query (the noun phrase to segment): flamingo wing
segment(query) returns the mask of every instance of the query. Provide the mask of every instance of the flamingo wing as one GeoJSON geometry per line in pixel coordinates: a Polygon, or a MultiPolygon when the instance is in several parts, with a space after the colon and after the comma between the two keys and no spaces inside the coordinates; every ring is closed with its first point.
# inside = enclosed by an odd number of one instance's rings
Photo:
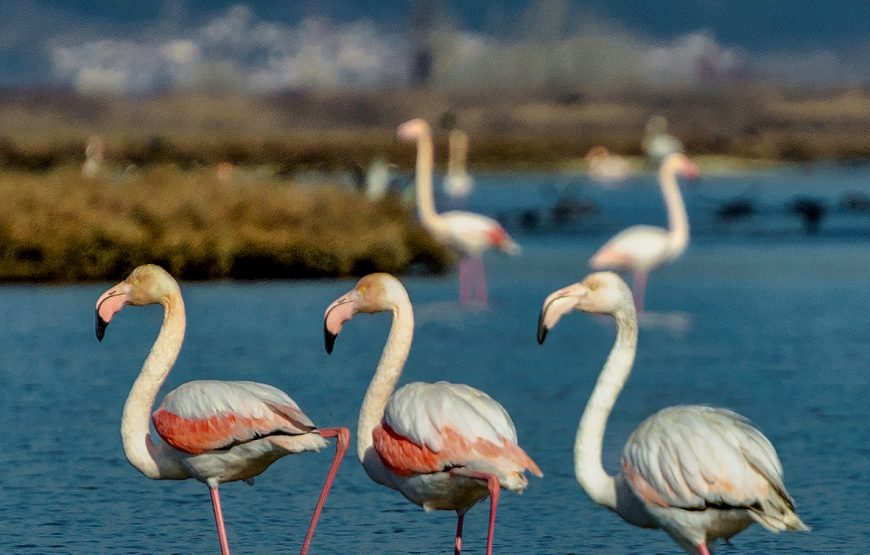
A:
{"type": "Polygon", "coordinates": [[[446,382],[428,383],[415,382],[400,388],[387,405],[382,423],[373,432],[374,447],[387,467],[398,474],[405,475],[438,472],[457,467],[467,467],[473,470],[501,473],[505,471],[522,472],[526,469],[539,476],[543,475],[538,467],[518,445],[515,428],[508,414],[500,404],[484,393],[470,386],[446,382]]]}
{"type": "Polygon", "coordinates": [[[519,248],[500,223],[493,218],[479,214],[463,211],[449,211],[439,215],[444,227],[442,231],[443,239],[454,247],[470,254],[474,254],[492,247],[500,249],[510,254],[518,253],[519,248]]]}
{"type": "Polygon", "coordinates": [[[224,449],[270,435],[297,435],[309,432],[315,428],[313,423],[287,394],[273,386],[247,381],[225,381],[204,380],[188,382],[167,394],[160,406],[151,416],[156,432],[171,446],[183,452],[198,454],[213,450],[224,449]]]}
{"type": "Polygon", "coordinates": [[[638,225],[627,228],[613,237],[595,253],[589,262],[595,269],[634,269],[638,267],[644,268],[662,260],[668,249],[668,232],[660,227],[644,225],[638,225]]]}
{"type": "Polygon", "coordinates": [[[637,428],[624,447],[622,459],[623,471],[635,494],[646,502],[655,505],[693,510],[712,508],[743,508],[761,511],[773,497],[779,498],[792,510],[794,505],[782,482],[782,466],[772,444],[742,416],[731,411],[703,406],[679,406],[662,410],[650,417],[637,428]]]}

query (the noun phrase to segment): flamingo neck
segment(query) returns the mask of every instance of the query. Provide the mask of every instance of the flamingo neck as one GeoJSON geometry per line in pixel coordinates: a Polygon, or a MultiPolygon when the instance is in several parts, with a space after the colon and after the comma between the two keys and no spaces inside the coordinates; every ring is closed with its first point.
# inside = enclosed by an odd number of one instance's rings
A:
{"type": "Polygon", "coordinates": [[[574,450],[575,472],[576,479],[594,502],[614,510],[617,502],[615,479],[604,470],[602,460],[602,446],[607,420],[616,400],[630,373],[635,357],[637,341],[637,321],[633,305],[614,313],[617,325],[617,337],[584,411],[576,434],[574,450]]]}
{"type": "Polygon", "coordinates": [[[417,136],[417,153],[415,175],[416,206],[421,221],[425,227],[430,228],[440,220],[435,207],[433,187],[434,148],[431,136],[427,131],[417,136]]]}
{"type": "Polygon", "coordinates": [[[357,443],[358,457],[369,475],[377,482],[390,485],[389,475],[374,450],[372,432],[382,419],[388,402],[400,377],[409,353],[413,335],[414,323],[413,310],[407,295],[393,310],[393,320],[387,341],[375,373],[365,395],[360,411],[357,433],[357,443]]]}
{"type": "Polygon", "coordinates": [[[668,238],[670,253],[674,256],[681,254],[688,245],[689,237],[689,223],[683,199],[678,184],[675,170],[667,165],[663,165],[659,172],[659,181],[667,210],[669,231],[668,238]]]}
{"type": "Polygon", "coordinates": [[[150,413],[158,392],[171,370],[178,356],[184,337],[186,321],[183,301],[179,291],[161,303],[164,309],[164,319],[159,333],[127,398],[122,414],[121,431],[122,442],[128,461],[144,475],[152,479],[182,479],[189,476],[180,463],[176,452],[164,443],[154,443],[151,438],[150,423],[150,413]]]}

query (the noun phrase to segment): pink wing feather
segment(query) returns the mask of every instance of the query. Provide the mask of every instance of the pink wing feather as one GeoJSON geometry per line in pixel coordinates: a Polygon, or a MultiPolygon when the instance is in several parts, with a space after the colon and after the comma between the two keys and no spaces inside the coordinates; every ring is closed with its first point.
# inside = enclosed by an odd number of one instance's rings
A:
{"type": "Polygon", "coordinates": [[[767,439],[741,416],[730,411],[702,406],[676,406],[659,411],[642,423],[629,439],[624,449],[622,463],[625,476],[637,495],[649,503],[661,506],[700,509],[710,506],[752,507],[764,502],[774,492],[790,502],[782,481],[782,467],[773,447],[767,439]]]}
{"type": "Polygon", "coordinates": [[[199,454],[218,449],[224,449],[262,437],[277,434],[297,435],[306,433],[316,428],[313,423],[287,394],[269,385],[242,381],[231,382],[206,380],[189,382],[170,392],[152,416],[156,431],[169,445],[181,451],[193,454],[199,454]]]}
{"type": "Polygon", "coordinates": [[[543,475],[536,464],[517,444],[515,429],[507,413],[501,405],[484,393],[469,386],[444,382],[432,384],[416,382],[400,388],[390,400],[381,424],[373,430],[374,447],[386,467],[397,474],[406,475],[439,472],[454,467],[466,467],[473,470],[522,472],[527,469],[539,476],[543,475]]]}

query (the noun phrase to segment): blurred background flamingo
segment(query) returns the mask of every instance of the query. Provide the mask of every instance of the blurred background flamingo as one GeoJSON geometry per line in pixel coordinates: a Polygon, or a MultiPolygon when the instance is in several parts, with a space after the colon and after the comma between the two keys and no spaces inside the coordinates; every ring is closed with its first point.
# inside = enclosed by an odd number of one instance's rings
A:
{"type": "Polygon", "coordinates": [[[393,312],[393,321],[380,361],[362,403],[357,432],[358,457],[368,475],[376,482],[401,492],[406,498],[428,510],[455,510],[458,516],[454,550],[457,555],[461,552],[464,513],[479,501],[490,497],[490,512],[486,554],[492,554],[496,511],[501,487],[520,493],[527,487],[526,469],[540,478],[542,473],[533,460],[518,446],[515,428],[505,408],[483,392],[469,386],[441,381],[436,383],[412,382],[393,392],[410,351],[414,328],[413,308],[403,285],[390,274],[376,273],[363,277],[353,289],[330,304],[324,314],[325,349],[331,354],[336,337],[345,323],[359,313],[393,312]]]}
{"type": "Polygon", "coordinates": [[[318,450],[328,445],[324,438],[337,437],[336,451],[302,545],[301,553],[307,553],[322,509],[350,439],[348,428],[317,428],[288,395],[273,386],[247,381],[194,381],[185,383],[167,394],[159,408],[152,415],[154,427],[164,442],[152,442],[149,426],[149,413],[161,386],[170,373],[182,346],[186,324],[185,308],[178,284],[164,269],[154,265],[144,265],[137,268],[124,280],[102,294],[96,303],[96,334],[100,342],[112,317],[127,305],[140,306],[159,303],[165,310],[163,324],[125,403],[121,425],[122,442],[129,462],[147,478],[173,480],[194,478],[209,485],[221,550],[224,555],[230,553],[218,491],[219,483],[242,480],[249,484],[271,464],[285,455],[318,450]]]}
{"type": "Polygon", "coordinates": [[[452,248],[461,257],[459,265],[460,283],[460,299],[463,304],[474,303],[485,305],[488,301],[488,295],[482,253],[492,247],[510,254],[519,254],[520,248],[503,227],[495,219],[471,212],[454,210],[443,213],[436,212],[432,180],[433,176],[434,154],[430,126],[423,119],[414,119],[400,125],[397,131],[400,140],[415,141],[417,148],[415,186],[417,210],[423,226],[438,240],[452,248]]]}
{"type": "Polygon", "coordinates": [[[784,486],[781,462],[769,440],[742,416],[729,410],[696,405],[682,405],[663,409],[648,418],[631,434],[623,450],[620,475],[607,475],[601,460],[603,438],[608,417],[631,371],[636,352],[638,327],[630,289],[619,276],[611,272],[589,274],[583,281],[553,292],[544,301],[538,324],[538,340],[540,344],[561,317],[575,309],[589,313],[613,315],[617,325],[617,337],[584,411],[577,431],[574,449],[575,476],[593,501],[610,509],[635,526],[663,529],[690,554],[709,555],[717,538],[729,539],[755,521],[773,532],[808,529],[794,511],[794,503],[784,486]]]}
{"type": "Polygon", "coordinates": [[[680,256],[686,250],[689,240],[689,222],[677,181],[677,175],[696,180],[700,176],[697,167],[682,153],[672,153],[662,161],[658,175],[661,191],[666,205],[669,229],[646,225],[638,225],[627,228],[612,238],[591,257],[589,263],[595,269],[610,269],[632,272],[634,297],[638,313],[642,314],[644,306],[644,295],[648,273],[653,269],[680,256]]]}
{"type": "Polygon", "coordinates": [[[448,137],[448,159],[447,172],[444,179],[444,190],[449,197],[458,201],[465,201],[473,190],[473,180],[467,170],[468,134],[462,130],[454,128],[449,130],[448,137]]]}
{"type": "Polygon", "coordinates": [[[588,174],[591,179],[605,186],[613,186],[626,180],[632,173],[631,166],[627,159],[611,152],[606,146],[598,145],[590,149],[587,153],[585,157],[588,167],[588,174]]]}

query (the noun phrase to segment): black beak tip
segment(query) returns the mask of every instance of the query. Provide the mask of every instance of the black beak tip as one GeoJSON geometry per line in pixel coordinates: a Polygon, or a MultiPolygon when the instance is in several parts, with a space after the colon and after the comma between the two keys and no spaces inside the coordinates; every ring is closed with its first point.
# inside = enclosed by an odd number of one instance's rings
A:
{"type": "Polygon", "coordinates": [[[543,343],[549,330],[544,324],[544,315],[545,311],[543,309],[539,315],[539,320],[537,330],[537,340],[540,346],[543,343]]]}
{"type": "Polygon", "coordinates": [[[544,326],[540,326],[538,327],[537,336],[537,340],[540,346],[543,344],[547,334],[549,330],[544,326]]]}
{"type": "Polygon", "coordinates": [[[325,349],[328,355],[332,353],[337,335],[333,334],[324,326],[324,331],[325,349]]]}
{"type": "Polygon", "coordinates": [[[108,325],[109,324],[97,315],[95,327],[95,331],[97,339],[101,342],[104,336],[105,330],[108,325]]]}

